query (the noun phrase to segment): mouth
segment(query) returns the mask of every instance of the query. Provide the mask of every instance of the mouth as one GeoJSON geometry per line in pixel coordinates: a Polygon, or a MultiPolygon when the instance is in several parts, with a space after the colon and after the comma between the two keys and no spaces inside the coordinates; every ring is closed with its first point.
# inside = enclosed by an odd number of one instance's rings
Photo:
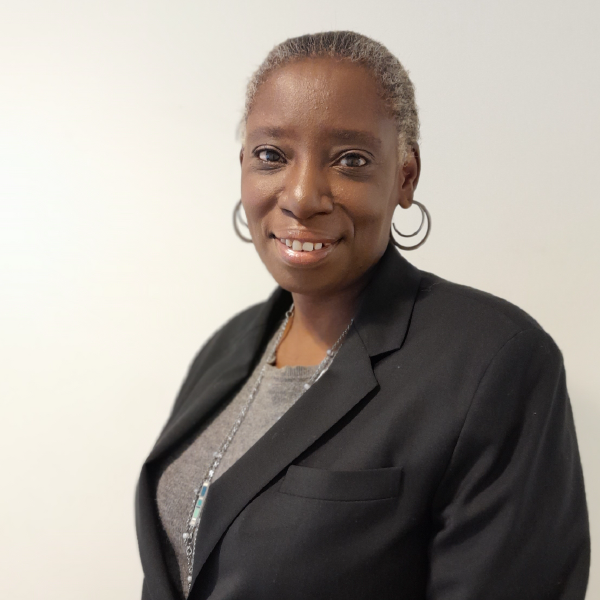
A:
{"type": "Polygon", "coordinates": [[[329,237],[319,237],[302,233],[294,236],[290,232],[284,237],[279,237],[273,234],[271,236],[281,256],[287,263],[297,265],[309,265],[317,263],[326,258],[337,245],[340,240],[329,237]]]}

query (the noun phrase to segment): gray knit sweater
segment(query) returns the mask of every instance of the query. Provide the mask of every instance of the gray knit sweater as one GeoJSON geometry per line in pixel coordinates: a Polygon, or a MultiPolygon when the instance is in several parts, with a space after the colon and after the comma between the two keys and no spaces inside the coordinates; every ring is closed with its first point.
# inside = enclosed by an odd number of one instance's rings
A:
{"type": "MultiPolygon", "coordinates": [[[[258,365],[238,394],[198,431],[195,437],[184,446],[179,448],[158,465],[157,488],[156,493],[158,512],[163,528],[163,544],[168,568],[173,581],[183,597],[187,596],[187,564],[183,536],[195,497],[194,489],[199,487],[213,459],[213,454],[220,448],[247,400],[264,361],[272,350],[275,342],[276,334],[269,343],[258,365]]],[[[216,480],[257,441],[261,438],[302,394],[304,385],[315,372],[317,366],[299,366],[278,368],[269,363],[253,402],[227,451],[219,464],[212,481],[216,480]]]]}

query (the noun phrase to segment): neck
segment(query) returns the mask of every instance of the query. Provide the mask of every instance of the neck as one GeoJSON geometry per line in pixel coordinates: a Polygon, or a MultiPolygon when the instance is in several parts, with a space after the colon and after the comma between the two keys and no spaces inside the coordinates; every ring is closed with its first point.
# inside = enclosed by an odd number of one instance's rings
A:
{"type": "Polygon", "coordinates": [[[320,363],[324,358],[328,349],[332,347],[346,328],[356,313],[362,292],[366,286],[367,280],[362,280],[356,285],[327,296],[316,296],[293,293],[294,313],[292,320],[277,351],[276,366],[315,365],[320,363]]]}

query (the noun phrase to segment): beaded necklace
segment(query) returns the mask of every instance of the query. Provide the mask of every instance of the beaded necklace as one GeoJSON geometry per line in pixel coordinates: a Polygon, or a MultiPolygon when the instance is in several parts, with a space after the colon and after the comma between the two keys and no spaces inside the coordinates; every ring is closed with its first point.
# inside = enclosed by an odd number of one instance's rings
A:
{"type": "MultiPolygon", "coordinates": [[[[286,313],[285,318],[279,330],[272,350],[267,358],[263,363],[255,383],[241,411],[232,428],[217,452],[214,453],[214,460],[202,480],[202,485],[194,490],[194,502],[188,518],[185,531],[182,536],[186,554],[188,575],[187,574],[188,594],[191,589],[196,540],[202,511],[205,504],[211,482],[218,467],[223,457],[240,427],[250,407],[256,396],[266,370],[266,365],[272,363],[275,359],[277,350],[281,342],[290,320],[294,313],[293,303],[286,313]]],[[[330,365],[338,351],[345,336],[353,323],[353,318],[333,346],[327,350],[325,358],[319,364],[308,382],[304,384],[302,394],[312,386],[319,377],[330,365]]]]}

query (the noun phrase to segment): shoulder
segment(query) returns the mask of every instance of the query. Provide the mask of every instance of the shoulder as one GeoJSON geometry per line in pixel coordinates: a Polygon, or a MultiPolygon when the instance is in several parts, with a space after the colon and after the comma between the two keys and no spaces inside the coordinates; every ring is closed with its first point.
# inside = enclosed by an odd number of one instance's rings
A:
{"type": "Polygon", "coordinates": [[[406,350],[414,349],[419,361],[416,370],[425,383],[437,412],[444,415],[447,423],[455,423],[457,439],[461,436],[467,448],[472,440],[485,438],[482,427],[489,427],[488,444],[501,446],[510,438],[511,432],[527,427],[533,418],[537,424],[564,413],[569,403],[565,385],[565,373],[562,353],[552,338],[532,316],[511,302],[482,291],[450,282],[428,273],[423,273],[413,312],[412,337],[407,337],[406,350]]]}
{"type": "Polygon", "coordinates": [[[413,317],[417,331],[434,328],[437,340],[454,348],[467,346],[485,361],[485,357],[491,358],[505,346],[516,348],[520,346],[525,352],[537,349],[544,349],[544,353],[561,354],[553,339],[531,315],[511,302],[483,291],[464,285],[451,282],[429,272],[421,272],[422,277],[416,299],[413,317]]]}
{"type": "Polygon", "coordinates": [[[508,301],[487,292],[446,280],[436,275],[426,272],[422,272],[422,277],[417,298],[417,304],[421,304],[440,313],[441,320],[451,323],[455,321],[464,326],[477,327],[495,327],[511,332],[532,329],[543,331],[541,325],[530,315],[522,309],[508,301]]]}
{"type": "Polygon", "coordinates": [[[232,351],[250,335],[255,332],[261,325],[259,316],[263,313],[267,301],[263,301],[249,307],[234,315],[212,334],[212,335],[200,349],[197,353],[189,370],[193,372],[201,363],[205,369],[215,362],[219,361],[232,351]]]}
{"type": "Polygon", "coordinates": [[[268,301],[251,306],[236,314],[221,326],[204,344],[198,351],[191,362],[172,409],[171,414],[171,419],[182,406],[190,393],[206,377],[219,370],[219,365],[230,359],[243,342],[260,328],[260,317],[263,312],[268,301]]]}

